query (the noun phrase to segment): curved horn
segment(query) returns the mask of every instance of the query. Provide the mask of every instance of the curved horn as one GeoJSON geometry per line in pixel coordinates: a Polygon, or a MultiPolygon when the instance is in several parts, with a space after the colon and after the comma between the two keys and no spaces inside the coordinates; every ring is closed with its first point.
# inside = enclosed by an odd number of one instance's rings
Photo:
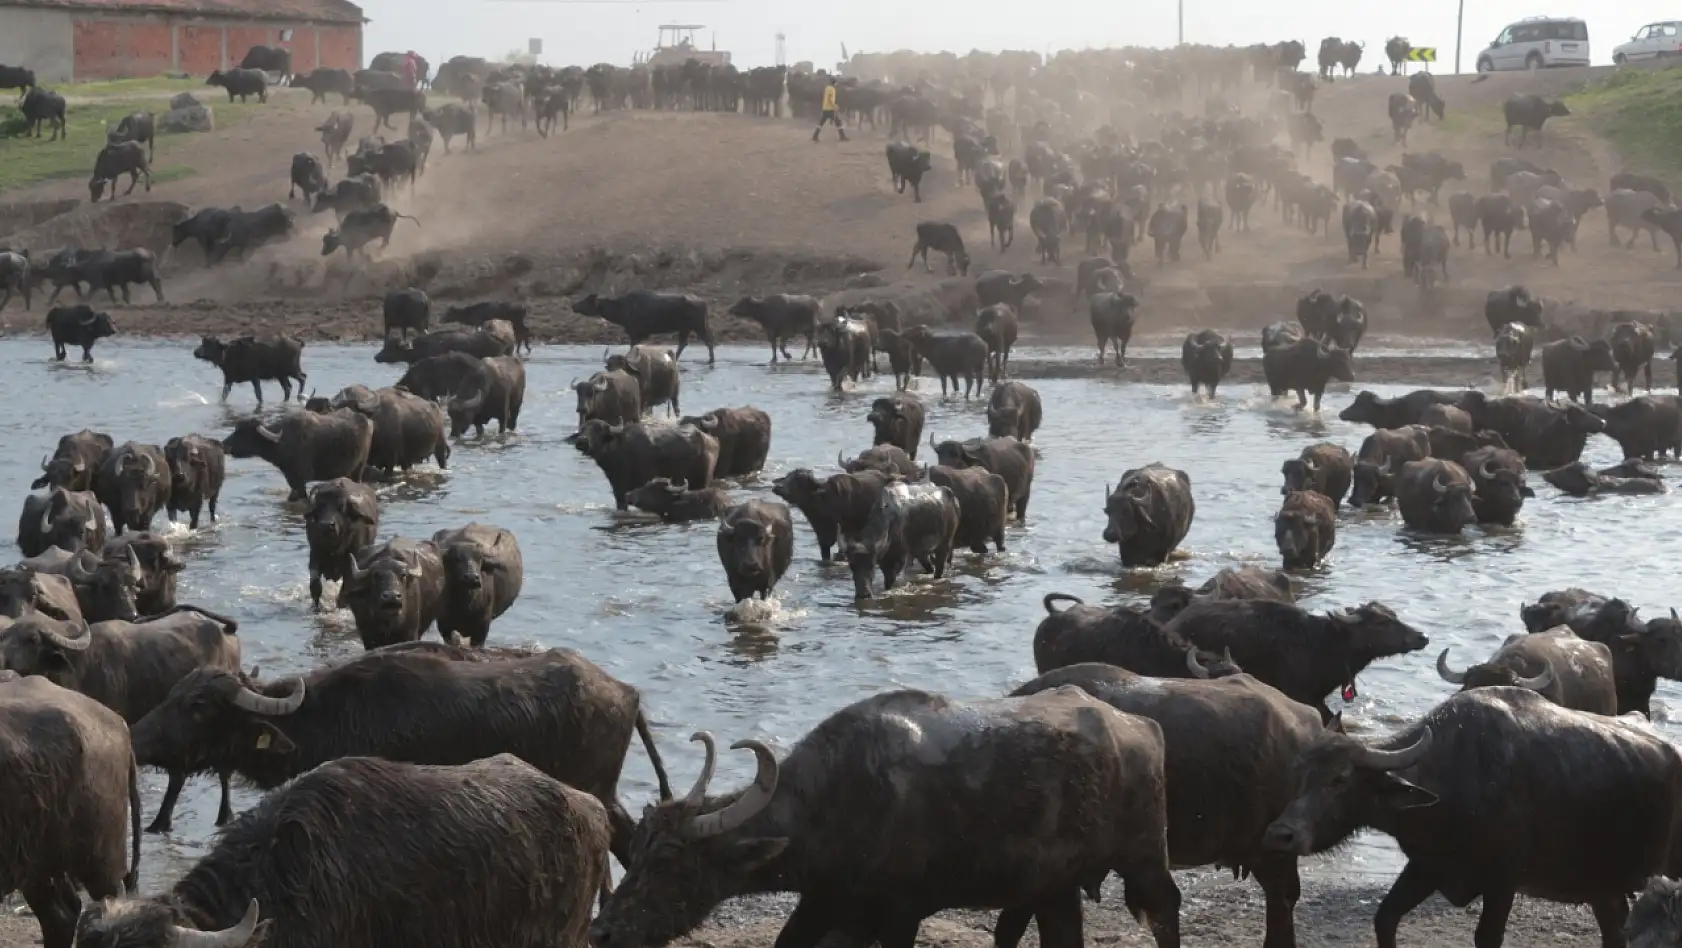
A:
{"type": "Polygon", "coordinates": [[[82,584],[91,582],[96,574],[99,563],[98,557],[89,550],[83,550],[74,556],[66,563],[65,572],[66,577],[76,584],[82,584]],[[91,562],[92,566],[87,565],[91,562]]]}
{"type": "Polygon", "coordinates": [[[145,463],[145,469],[147,476],[153,476],[156,472],[156,467],[154,458],[149,454],[141,454],[140,457],[145,463]]]}
{"type": "Polygon", "coordinates": [[[837,458],[837,466],[843,468],[847,467],[844,459],[842,450],[838,449],[837,458]]]}
{"type": "Polygon", "coordinates": [[[46,472],[49,468],[50,459],[48,455],[44,455],[41,461],[41,470],[46,472]]]}
{"type": "Polygon", "coordinates": [[[1210,672],[1198,661],[1196,646],[1189,646],[1186,651],[1186,665],[1192,676],[1199,679],[1210,679],[1210,672]]]}
{"type": "Polygon", "coordinates": [[[1317,469],[1317,463],[1312,457],[1305,457],[1300,459],[1305,470],[1310,474],[1316,473],[1317,469]]]}
{"type": "Polygon", "coordinates": [[[144,578],[144,567],[137,554],[134,546],[132,544],[126,547],[127,557],[127,561],[130,571],[130,575],[137,584],[144,578]]]}
{"type": "Polygon", "coordinates": [[[1495,459],[1489,458],[1479,467],[1478,472],[1480,477],[1486,480],[1494,478],[1496,474],[1495,459]]]}
{"type": "Polygon", "coordinates": [[[294,677],[292,694],[284,698],[276,698],[260,694],[242,684],[233,697],[233,702],[236,706],[256,714],[267,716],[277,716],[291,714],[301,706],[305,698],[306,688],[302,678],[294,677]]]}
{"type": "Polygon", "coordinates": [[[929,438],[929,446],[937,451],[938,451],[938,446],[933,432],[931,431],[929,438]]]}
{"type": "Polygon", "coordinates": [[[712,734],[707,731],[698,731],[691,736],[691,742],[701,742],[705,749],[705,758],[702,771],[696,782],[684,800],[685,806],[698,808],[704,801],[706,791],[716,767],[716,745],[712,734]]]}
{"type": "Polygon", "coordinates": [[[721,811],[696,816],[689,824],[687,834],[691,838],[704,838],[724,834],[739,828],[761,812],[770,804],[778,782],[778,763],[774,754],[765,744],[755,740],[741,740],[732,745],[732,749],[750,749],[757,757],[758,767],[752,784],[735,801],[721,811]]]}
{"type": "Polygon", "coordinates": [[[1448,487],[1442,476],[1442,472],[1440,472],[1433,478],[1432,485],[1434,490],[1437,495],[1443,495],[1447,493],[1448,487]]]}
{"type": "Polygon", "coordinates": [[[241,948],[249,942],[255,933],[260,915],[259,904],[256,899],[252,899],[241,921],[231,928],[219,931],[205,932],[171,925],[172,948],[241,948]]]}
{"type": "Polygon", "coordinates": [[[261,424],[256,426],[256,432],[259,436],[272,443],[278,443],[281,439],[281,435],[261,424]]]}
{"type": "Polygon", "coordinates": [[[1445,681],[1452,684],[1463,685],[1466,678],[1466,673],[1453,671],[1448,664],[1448,656],[1450,649],[1446,648],[1439,654],[1436,664],[1437,673],[1445,681]]]}
{"type": "Polygon", "coordinates": [[[81,634],[75,638],[71,638],[61,635],[44,625],[39,630],[42,637],[55,647],[63,651],[80,652],[85,651],[91,643],[92,638],[91,631],[85,622],[78,622],[77,626],[81,634]]]}
{"type": "Polygon", "coordinates": [[[1370,746],[1360,745],[1355,755],[1355,762],[1359,765],[1379,770],[1398,770],[1407,768],[1418,762],[1430,748],[1434,737],[1430,728],[1426,726],[1418,740],[1411,746],[1394,750],[1385,750],[1370,746]]]}
{"type": "Polygon", "coordinates": [[[1538,692],[1542,691],[1551,685],[1555,677],[1550,664],[1543,660],[1544,670],[1536,676],[1527,678],[1516,676],[1515,686],[1538,692]]]}
{"type": "Polygon", "coordinates": [[[369,571],[368,569],[360,568],[358,564],[356,555],[353,552],[348,558],[346,580],[351,584],[360,584],[366,577],[369,571]]]}
{"type": "Polygon", "coordinates": [[[91,314],[78,320],[78,323],[83,326],[90,326],[97,321],[97,314],[91,314]]]}

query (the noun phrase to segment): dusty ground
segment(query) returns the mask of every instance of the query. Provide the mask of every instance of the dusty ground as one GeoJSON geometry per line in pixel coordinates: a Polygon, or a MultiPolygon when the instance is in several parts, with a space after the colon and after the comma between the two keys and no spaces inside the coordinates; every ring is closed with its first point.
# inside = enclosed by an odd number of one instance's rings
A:
{"type": "MultiPolygon", "coordinates": [[[[478,152],[435,155],[415,194],[396,199],[421,225],[403,222],[384,260],[346,280],[340,257],[324,265],[318,243],[331,218],[301,212],[300,235],[286,245],[264,249],[250,262],[205,270],[195,246],[166,253],[168,303],[119,307],[118,320],[127,332],[196,334],[282,327],[317,338],[363,338],[377,334],[379,297],[389,286],[420,285],[442,302],[495,297],[525,298],[541,337],[556,341],[611,342],[617,331],[572,314],[567,300],[587,292],[650,286],[687,290],[723,304],[743,293],[788,290],[828,295],[852,285],[909,299],[925,318],[967,320],[964,295],[900,264],[918,220],[947,220],[961,226],[975,254],[974,272],[994,267],[1033,271],[1057,284],[1040,309],[1028,312],[1030,334],[1081,337],[1085,320],[1064,304],[1076,249],[1064,269],[1034,265],[1024,211],[1016,244],[1004,254],[985,247],[985,221],[974,189],[956,186],[944,133],[935,135],[936,168],[920,205],[892,192],[878,131],[855,129],[853,142],[811,144],[802,123],[716,114],[620,113],[579,117],[570,131],[548,141],[518,130],[481,136],[478,152]]],[[[1566,254],[1559,269],[1530,261],[1525,234],[1511,261],[1463,248],[1451,261],[1452,284],[1428,301],[1402,279],[1393,238],[1366,272],[1346,264],[1339,238],[1309,237],[1258,209],[1250,234],[1223,234],[1223,250],[1208,263],[1191,246],[1184,263],[1159,269],[1136,251],[1146,299],[1141,332],[1216,325],[1251,331],[1289,314],[1296,295],[1315,285],[1334,287],[1365,300],[1380,329],[1482,338],[1482,296],[1493,287],[1521,281],[1570,311],[1668,310],[1682,280],[1668,248],[1611,249],[1599,234],[1605,214],[1592,211],[1582,225],[1579,254],[1566,254]]],[[[158,184],[148,196],[76,211],[34,226],[0,207],[0,242],[42,248],[101,239],[168,248],[160,222],[188,207],[285,201],[289,155],[318,145],[312,129],[332,110],[288,90],[246,121],[171,146],[170,161],[197,169],[189,178],[158,184]]],[[[1489,161],[1514,152],[1502,145],[1498,103],[1516,90],[1564,93],[1600,71],[1564,70],[1533,75],[1440,78],[1449,121],[1416,127],[1409,144],[1415,150],[1435,149],[1466,164],[1469,190],[1484,192],[1489,161]]],[[[1405,80],[1361,75],[1322,89],[1314,104],[1328,137],[1354,136],[1382,165],[1400,159],[1384,116],[1386,96],[1405,80]]],[[[1604,187],[1620,162],[1583,116],[1553,120],[1529,159],[1563,172],[1572,185],[1604,187]]],[[[83,197],[80,180],[15,189],[0,200],[29,202],[83,197]]],[[[40,302],[32,313],[0,313],[0,328],[19,330],[39,325],[40,302]]],[[[753,338],[753,328],[720,317],[722,338],[753,338]]],[[[1303,167],[1329,179],[1329,152],[1323,145],[1303,167]]],[[[368,110],[354,107],[359,135],[372,129],[368,110]]]]}

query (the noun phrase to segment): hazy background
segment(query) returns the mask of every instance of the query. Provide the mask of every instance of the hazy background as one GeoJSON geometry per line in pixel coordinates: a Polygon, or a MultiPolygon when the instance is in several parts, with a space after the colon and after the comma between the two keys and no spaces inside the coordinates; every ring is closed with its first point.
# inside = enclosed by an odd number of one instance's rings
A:
{"type": "MultiPolygon", "coordinates": [[[[366,31],[367,56],[377,51],[414,49],[436,64],[457,53],[497,58],[540,37],[545,44],[541,61],[556,65],[629,64],[634,51],[653,48],[659,23],[706,24],[696,37],[698,45],[730,50],[738,67],[774,64],[776,33],[786,33],[787,62],[810,60],[819,68],[834,66],[844,42],[850,52],[1029,49],[1037,50],[1128,45],[1167,46],[1176,41],[1176,7],[1173,0],[1130,2],[1075,0],[843,0],[725,0],[718,2],[563,3],[550,0],[360,0],[371,22],[366,31]]],[[[1185,40],[1218,45],[1299,39],[1309,46],[1310,64],[1320,38],[1332,35],[1366,42],[1365,72],[1381,60],[1384,39],[1400,33],[1417,45],[1439,48],[1438,72],[1453,71],[1456,0],[1439,0],[1391,5],[1340,0],[1300,0],[1282,3],[1246,3],[1233,0],[1185,0],[1185,40]]],[[[1548,6],[1561,0],[1466,0],[1462,69],[1471,71],[1479,51],[1510,21],[1539,14],[1580,16],[1587,20],[1595,63],[1610,63],[1611,51],[1647,22],[1679,15],[1662,4],[1633,0],[1548,6]]]]}

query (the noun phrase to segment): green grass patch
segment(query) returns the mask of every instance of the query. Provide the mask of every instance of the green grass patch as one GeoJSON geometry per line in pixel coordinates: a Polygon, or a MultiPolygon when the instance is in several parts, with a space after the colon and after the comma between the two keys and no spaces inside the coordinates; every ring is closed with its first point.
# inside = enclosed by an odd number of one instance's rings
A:
{"type": "Polygon", "coordinates": [[[1682,65],[1656,69],[1623,69],[1566,97],[1567,104],[1592,130],[1606,138],[1619,151],[1627,169],[1674,176],[1682,171],[1682,65]]]}
{"type": "MultiPolygon", "coordinates": [[[[149,110],[160,116],[168,106],[149,99],[110,99],[67,106],[67,136],[50,142],[50,129],[41,138],[23,137],[23,116],[13,105],[0,105],[0,200],[7,190],[47,180],[86,178],[91,174],[97,154],[106,142],[106,130],[132,111],[149,110]]],[[[158,135],[153,163],[154,184],[194,175],[195,169],[179,162],[167,163],[172,151],[194,135],[158,135]]],[[[261,105],[220,102],[201,98],[213,109],[217,133],[243,125],[261,105]]]]}

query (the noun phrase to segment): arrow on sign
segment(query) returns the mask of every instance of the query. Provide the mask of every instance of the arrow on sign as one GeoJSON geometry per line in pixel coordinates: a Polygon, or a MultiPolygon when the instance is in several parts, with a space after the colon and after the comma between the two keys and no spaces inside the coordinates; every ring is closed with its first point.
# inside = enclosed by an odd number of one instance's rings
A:
{"type": "Polygon", "coordinates": [[[1437,50],[1433,47],[1413,47],[1409,51],[1406,57],[1408,61],[1415,62],[1436,62],[1437,58],[1437,50]]]}

